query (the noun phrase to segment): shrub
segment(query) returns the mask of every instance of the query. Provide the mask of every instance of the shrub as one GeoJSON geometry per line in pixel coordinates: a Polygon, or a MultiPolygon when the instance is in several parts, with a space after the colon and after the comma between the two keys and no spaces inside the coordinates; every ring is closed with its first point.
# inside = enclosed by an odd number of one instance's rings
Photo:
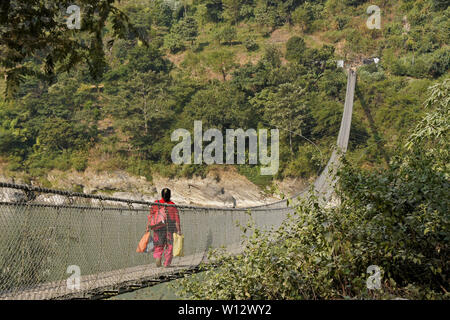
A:
{"type": "Polygon", "coordinates": [[[260,166],[254,165],[240,165],[239,164],[238,169],[239,174],[243,175],[250,181],[265,191],[266,187],[270,186],[272,182],[272,176],[266,175],[261,175],[261,171],[260,166]]]}
{"type": "Polygon", "coordinates": [[[287,168],[283,172],[284,177],[295,177],[308,178],[317,175],[324,166],[323,165],[324,161],[323,161],[321,152],[312,144],[307,143],[299,147],[299,149],[296,158],[288,164],[287,168]]]}
{"type": "Polygon", "coordinates": [[[416,57],[411,54],[404,57],[402,59],[394,60],[391,65],[392,72],[396,75],[406,75],[418,78],[435,78],[439,77],[447,72],[450,66],[450,52],[446,48],[442,48],[431,53],[423,54],[416,57]]]}
{"type": "Polygon", "coordinates": [[[339,30],[343,30],[346,26],[350,20],[349,17],[345,16],[339,16],[337,17],[336,18],[337,29],[339,30]]]}
{"type": "Polygon", "coordinates": [[[449,184],[443,175],[430,169],[426,164],[428,159],[417,157],[407,164],[398,157],[390,169],[382,172],[366,172],[346,164],[340,172],[339,206],[325,209],[314,196],[298,205],[296,212],[282,223],[279,229],[267,233],[257,229],[250,223],[247,227],[246,245],[243,253],[235,256],[228,255],[218,250],[212,252],[210,258],[221,262],[216,269],[205,267],[205,276],[201,283],[186,279],[181,282],[181,296],[197,299],[298,299],[393,298],[398,296],[416,299],[449,298],[449,284],[446,278],[450,271],[447,261],[449,251],[449,214],[448,210],[449,184]],[[371,264],[381,268],[381,289],[369,290],[366,285],[369,275],[367,269],[371,264]]]}
{"type": "Polygon", "coordinates": [[[245,4],[243,5],[242,5],[240,9],[239,14],[240,15],[241,19],[249,19],[253,17],[254,17],[254,7],[251,5],[245,4]]]}
{"type": "Polygon", "coordinates": [[[450,51],[446,48],[442,48],[442,49],[435,51],[432,56],[431,60],[431,64],[429,68],[428,72],[432,77],[436,78],[447,73],[450,67],[450,51]]]}
{"type": "Polygon", "coordinates": [[[367,2],[367,0],[347,0],[344,2],[348,5],[354,6],[358,6],[367,2]]]}
{"type": "Polygon", "coordinates": [[[184,40],[179,34],[175,33],[171,33],[167,34],[164,40],[164,45],[170,52],[174,54],[180,51],[186,50],[185,49],[184,40]]]}
{"type": "Polygon", "coordinates": [[[269,33],[275,30],[276,27],[282,25],[282,20],[277,11],[272,9],[274,8],[264,5],[260,5],[262,6],[257,6],[254,11],[254,15],[256,23],[257,23],[261,26],[265,26],[270,28],[265,32],[269,33]]]}
{"type": "Polygon", "coordinates": [[[83,171],[87,168],[88,163],[88,159],[87,154],[81,153],[82,152],[78,152],[71,155],[71,163],[73,168],[78,171],[82,172],[83,171]]]}
{"type": "Polygon", "coordinates": [[[381,66],[377,66],[374,64],[370,64],[372,65],[365,66],[361,68],[358,72],[359,76],[367,82],[375,82],[385,80],[386,76],[384,71],[382,67],[381,66]]]}
{"type": "Polygon", "coordinates": [[[433,5],[433,9],[438,10],[444,10],[448,8],[449,4],[450,3],[446,0],[432,0],[433,5]]]}
{"type": "Polygon", "coordinates": [[[310,2],[306,1],[300,6],[296,8],[292,14],[292,18],[293,22],[301,27],[303,31],[307,33],[314,32],[326,23],[326,21],[322,20],[323,4],[315,2],[310,2]]]}
{"type": "Polygon", "coordinates": [[[346,299],[350,298],[363,299],[369,298],[390,299],[401,297],[412,299],[450,299],[448,276],[450,272],[448,261],[450,253],[450,213],[448,209],[450,196],[449,169],[447,164],[440,161],[442,154],[449,154],[445,136],[448,132],[448,80],[432,88],[427,105],[435,108],[415,131],[409,149],[399,148],[387,168],[368,171],[352,165],[344,158],[337,175],[336,206],[324,207],[314,194],[297,205],[294,213],[288,216],[278,229],[262,231],[255,227],[253,221],[242,227],[245,237],[243,252],[235,256],[216,249],[210,253],[210,260],[218,266],[204,265],[205,274],[201,282],[184,279],[180,282],[180,294],[184,297],[199,299],[346,299]],[[380,269],[380,288],[375,290],[368,289],[369,267],[373,265],[380,269]],[[437,139],[441,142],[438,148],[429,148],[428,143],[436,144],[437,139]],[[429,123],[434,124],[430,134],[429,123]]]}
{"type": "Polygon", "coordinates": [[[287,41],[286,46],[286,59],[292,61],[296,61],[300,63],[302,63],[304,59],[305,55],[305,52],[307,49],[305,42],[303,38],[297,36],[293,36],[287,41]]]}
{"type": "Polygon", "coordinates": [[[247,51],[254,51],[258,50],[259,46],[256,42],[254,38],[250,37],[244,41],[244,46],[246,47],[247,51]]]}
{"type": "Polygon", "coordinates": [[[217,30],[216,35],[216,37],[219,42],[219,43],[223,42],[227,44],[231,44],[233,40],[235,40],[237,36],[236,28],[229,25],[225,25],[225,26],[217,30]]]}

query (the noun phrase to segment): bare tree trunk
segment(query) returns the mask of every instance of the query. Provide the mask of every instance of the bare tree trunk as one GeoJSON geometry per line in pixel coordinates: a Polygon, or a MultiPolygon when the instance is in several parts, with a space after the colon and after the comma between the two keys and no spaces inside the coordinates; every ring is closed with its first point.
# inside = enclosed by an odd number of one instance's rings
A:
{"type": "Polygon", "coordinates": [[[224,69],[222,69],[222,74],[224,82],[226,81],[226,73],[224,69]]]}

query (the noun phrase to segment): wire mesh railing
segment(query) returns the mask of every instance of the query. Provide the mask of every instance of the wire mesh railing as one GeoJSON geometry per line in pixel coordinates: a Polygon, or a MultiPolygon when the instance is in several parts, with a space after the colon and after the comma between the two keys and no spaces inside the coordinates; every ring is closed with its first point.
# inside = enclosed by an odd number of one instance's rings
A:
{"type": "MultiPolygon", "coordinates": [[[[157,268],[152,254],[136,253],[136,246],[146,230],[147,218],[153,202],[137,201],[38,188],[29,186],[0,183],[0,299],[56,299],[64,297],[81,298],[103,290],[113,290],[126,283],[133,285],[148,279],[156,279],[185,270],[190,270],[205,261],[209,248],[226,247],[228,251],[238,253],[241,249],[242,232],[237,224],[245,225],[249,220],[248,209],[230,208],[210,208],[157,204],[161,206],[174,207],[178,212],[181,223],[181,231],[185,236],[183,257],[174,257],[169,268],[157,268]],[[79,284],[68,285],[74,276],[78,276],[79,284]]],[[[251,208],[254,224],[262,229],[279,226],[287,213],[293,209],[285,208],[275,209],[251,208]]]]}

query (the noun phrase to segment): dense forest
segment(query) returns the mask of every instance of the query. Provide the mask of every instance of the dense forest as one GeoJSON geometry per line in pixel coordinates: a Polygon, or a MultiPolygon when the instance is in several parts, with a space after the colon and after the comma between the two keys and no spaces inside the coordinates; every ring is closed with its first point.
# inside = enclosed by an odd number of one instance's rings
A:
{"type": "MultiPolygon", "coordinates": [[[[104,25],[96,35],[104,50],[100,54],[89,30],[71,30],[69,35],[92,45],[90,54],[98,56],[86,63],[75,54],[56,61],[50,59],[45,49],[38,48],[23,60],[17,75],[3,63],[4,79],[0,85],[6,99],[0,102],[0,159],[9,175],[37,179],[41,185],[49,186],[45,176],[51,169],[84,171],[88,166],[100,170],[122,169],[150,179],[154,171],[169,177],[179,176],[206,175],[207,165],[173,165],[170,152],[176,143],[170,140],[170,135],[176,128],[186,128],[192,132],[194,120],[202,120],[204,129],[255,128],[280,128],[280,169],[276,177],[261,177],[257,165],[238,165],[238,170],[259,185],[269,184],[272,178],[314,176],[324,165],[337,136],[344,102],[346,75],[335,61],[344,59],[346,66],[359,67],[355,112],[352,125],[349,157],[364,167],[385,167],[398,145],[424,112],[423,104],[427,88],[447,75],[449,66],[449,11],[447,2],[435,0],[403,1],[380,1],[381,29],[368,29],[366,22],[370,16],[365,10],[371,3],[366,1],[240,0],[147,1],[130,0],[116,2],[117,10],[127,16],[132,25],[122,24],[116,16],[104,20],[104,25]],[[362,65],[363,58],[381,58],[378,64],[362,65]]],[[[94,22],[82,17],[82,25],[94,22]]]]}

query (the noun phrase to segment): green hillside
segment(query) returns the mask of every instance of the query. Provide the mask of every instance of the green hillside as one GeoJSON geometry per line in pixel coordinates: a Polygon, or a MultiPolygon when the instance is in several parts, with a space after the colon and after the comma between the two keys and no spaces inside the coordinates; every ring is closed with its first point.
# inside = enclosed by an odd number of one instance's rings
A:
{"type": "MultiPolygon", "coordinates": [[[[243,0],[141,1],[118,1],[117,6],[125,13],[136,29],[125,29],[122,39],[110,42],[116,29],[114,19],[109,19],[103,29],[104,66],[95,68],[102,76],[92,74],[93,65],[80,63],[68,72],[57,72],[53,78],[39,76],[45,61],[43,53],[39,51],[27,61],[33,73],[24,75],[19,88],[9,100],[0,102],[0,162],[8,175],[40,179],[42,184],[47,184],[45,177],[51,169],[84,171],[88,166],[100,170],[123,169],[150,179],[154,172],[169,176],[205,175],[209,167],[205,165],[172,165],[171,152],[176,142],[171,142],[170,135],[177,128],[193,129],[194,120],[203,120],[203,129],[216,128],[224,132],[229,128],[280,128],[280,170],[275,178],[313,176],[323,168],[337,135],[345,96],[346,76],[335,62],[344,59],[347,66],[359,67],[358,89],[352,126],[349,157],[362,166],[371,167],[386,166],[386,162],[424,113],[423,105],[428,87],[448,76],[449,60],[449,10],[446,1],[429,0],[409,1],[378,1],[381,12],[381,29],[369,29],[366,24],[370,15],[365,11],[372,2],[362,1],[243,0]],[[361,66],[364,58],[380,57],[380,63],[361,66]],[[137,36],[143,33],[148,45],[137,36]]],[[[270,184],[271,177],[261,177],[255,165],[239,165],[240,172],[261,185],[270,184]]],[[[90,40],[81,32],[75,36],[90,40]]]]}

